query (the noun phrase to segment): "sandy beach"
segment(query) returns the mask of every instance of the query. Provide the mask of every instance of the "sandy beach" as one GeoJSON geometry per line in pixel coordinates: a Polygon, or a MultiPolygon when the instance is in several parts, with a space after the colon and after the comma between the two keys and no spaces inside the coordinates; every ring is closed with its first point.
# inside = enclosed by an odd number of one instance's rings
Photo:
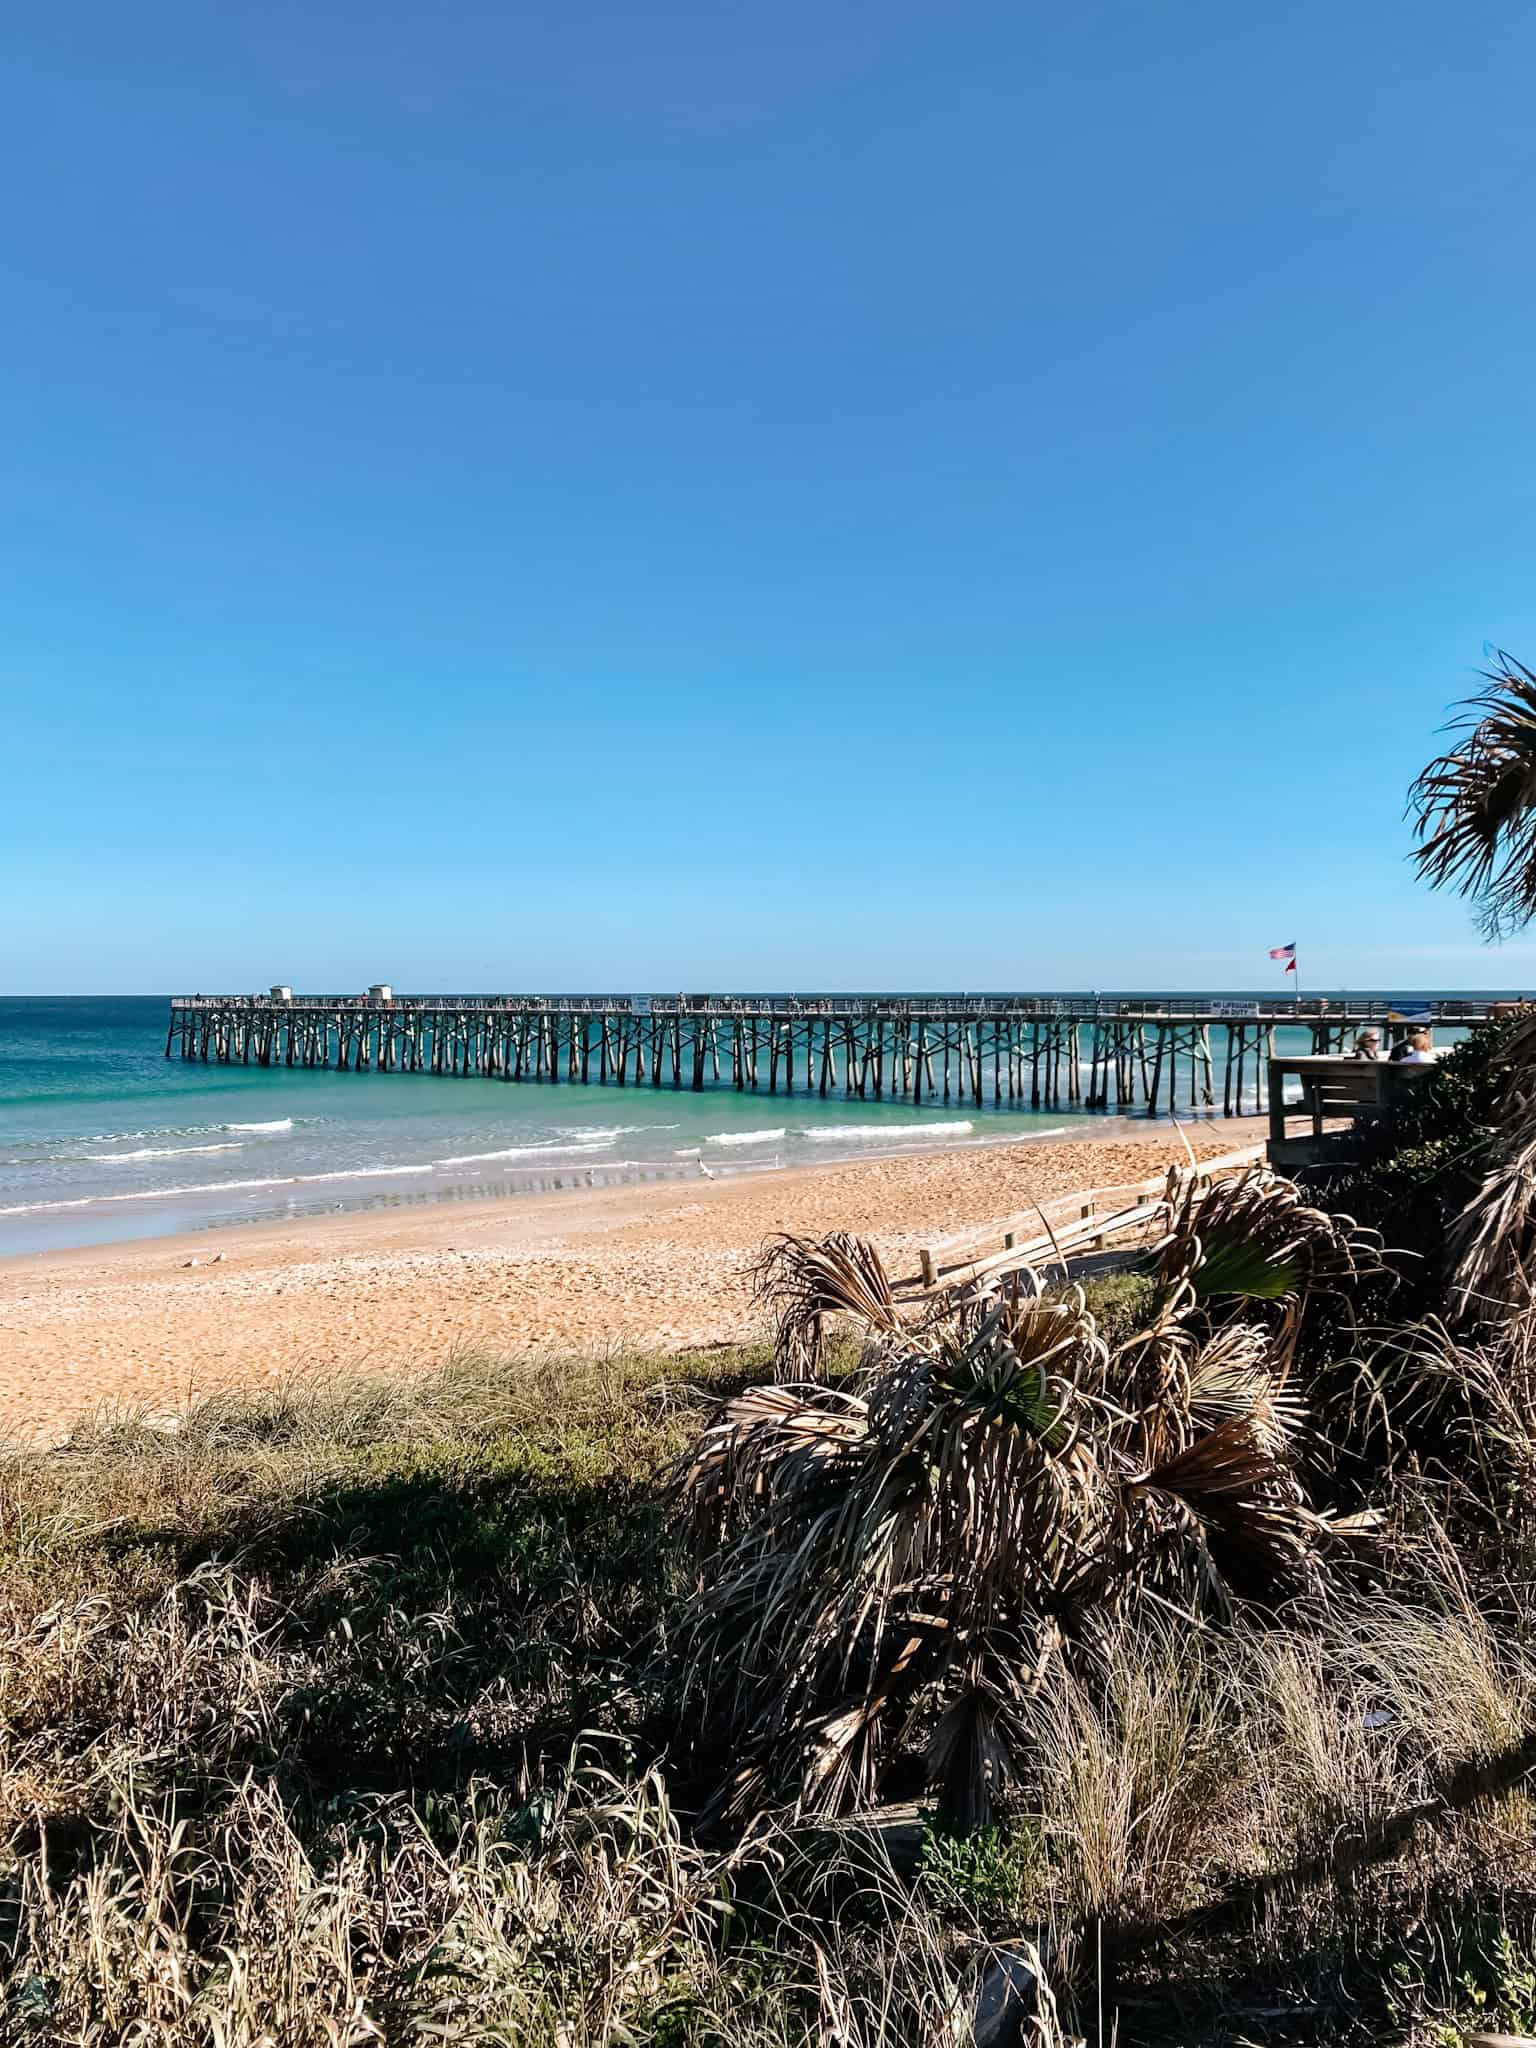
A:
{"type": "MultiPolygon", "coordinates": [[[[744,1340],[762,1332],[747,1274],[765,1237],[776,1231],[854,1230],[873,1239],[898,1271],[915,1265],[919,1248],[969,1247],[979,1231],[1037,1227],[1032,1204],[1070,1193],[1128,1185],[1186,1156],[1182,1138],[1166,1126],[1131,1135],[1119,1125],[1029,1144],[976,1147],[717,1180],[637,1186],[226,1229],[0,1260],[0,1421],[11,1438],[55,1439],[85,1412],[119,1407],[165,1414],[210,1391],[267,1386],[299,1377],[427,1370],[459,1351],[504,1355],[627,1348],[668,1350],[744,1340]]],[[[1193,1127],[1186,1136],[1199,1158],[1223,1156],[1264,1136],[1257,1118],[1193,1127]]]]}

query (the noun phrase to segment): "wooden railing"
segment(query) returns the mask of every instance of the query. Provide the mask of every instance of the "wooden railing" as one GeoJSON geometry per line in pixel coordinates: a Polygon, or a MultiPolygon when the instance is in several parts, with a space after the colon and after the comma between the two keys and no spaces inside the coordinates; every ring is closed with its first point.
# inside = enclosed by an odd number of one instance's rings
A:
{"type": "Polygon", "coordinates": [[[1341,1147],[1339,1140],[1357,1120],[1387,1116],[1433,1068],[1432,1063],[1316,1056],[1272,1059],[1268,1065],[1269,1137],[1268,1163],[1280,1168],[1317,1163],[1341,1147]],[[1300,1080],[1299,1096],[1287,1100],[1286,1080],[1300,1080]]]}
{"type": "MultiPolygon", "coordinates": [[[[938,1018],[964,1016],[1094,1020],[1245,1019],[1336,1025],[1381,1022],[1397,1014],[1386,1001],[1374,998],[1309,999],[1265,998],[1228,999],[1193,996],[1105,997],[1090,995],[973,994],[909,996],[851,995],[606,995],[483,994],[393,995],[388,1000],[361,995],[197,995],[172,996],[171,1008],[194,1011],[282,1009],[300,1011],[370,1010],[423,1011],[477,1009],[587,1014],[826,1016],[938,1018]]],[[[1446,1025],[1464,1025],[1486,1018],[1490,1004],[1444,997],[1426,1002],[1413,1013],[1446,1025]]]]}
{"type": "MultiPolygon", "coordinates": [[[[898,1300],[913,1302],[1028,1266],[1039,1267],[1104,1247],[1110,1239],[1140,1234],[1165,1213],[1161,1204],[1168,1185],[1168,1168],[1139,1182],[1049,1198],[1028,1212],[943,1241],[940,1246],[920,1250],[918,1271],[892,1281],[898,1300]],[[940,1264],[936,1254],[979,1239],[994,1238],[1002,1231],[1002,1249],[940,1264]],[[1046,1226],[1021,1242],[1017,1225],[1029,1221],[1046,1226]],[[1051,1221],[1051,1211],[1063,1211],[1060,1222],[1051,1221]]],[[[1197,1185],[1207,1188],[1215,1178],[1247,1169],[1260,1162],[1264,1147],[1254,1144],[1192,1165],[1197,1185]]]]}

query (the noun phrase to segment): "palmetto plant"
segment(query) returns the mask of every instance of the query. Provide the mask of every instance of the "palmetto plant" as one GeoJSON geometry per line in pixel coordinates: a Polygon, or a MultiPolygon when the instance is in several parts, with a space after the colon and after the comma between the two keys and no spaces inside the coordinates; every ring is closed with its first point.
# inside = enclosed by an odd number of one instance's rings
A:
{"type": "Polygon", "coordinates": [[[1310,1288],[1350,1276],[1376,1247],[1348,1221],[1310,1207],[1289,1181],[1258,1173],[1202,1193],[1176,1177],[1164,1208],[1165,1229],[1143,1256],[1154,1281],[1142,1327],[1111,1349],[1075,1285],[1049,1292],[1033,1271],[917,1309],[902,1306],[873,1247],[852,1239],[778,1241],[764,1262],[787,1365],[803,1371],[829,1315],[851,1317],[868,1338],[859,1370],[831,1386],[801,1379],[755,1389],[726,1404],[697,1443],[679,1490],[705,1569],[685,1622],[691,1696],[735,1761],[720,1802],[742,1812],[786,1797],[808,1810],[835,1810],[871,1795],[891,1754],[922,1744],[929,1778],[957,1818],[987,1815],[1028,1753],[1036,1698],[1065,1658],[1081,1666],[1116,1616],[1147,1609],[1198,1624],[1251,1600],[1274,1606],[1324,1597],[1335,1547],[1328,1523],[1307,1504],[1294,1462],[1300,1411],[1286,1384],[1295,1331],[1310,1288]]]}
{"type": "Polygon", "coordinates": [[[1536,916],[1536,674],[1502,651],[1484,677],[1487,687],[1464,706],[1465,715],[1456,728],[1465,736],[1424,769],[1410,790],[1409,806],[1420,842],[1414,855],[1421,877],[1471,898],[1484,933],[1495,940],[1524,927],[1536,916]]]}

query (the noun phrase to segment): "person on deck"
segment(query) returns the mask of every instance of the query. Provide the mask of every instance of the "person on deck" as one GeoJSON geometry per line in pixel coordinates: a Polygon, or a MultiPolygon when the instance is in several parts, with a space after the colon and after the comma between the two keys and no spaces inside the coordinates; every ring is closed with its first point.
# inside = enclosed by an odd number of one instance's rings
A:
{"type": "Polygon", "coordinates": [[[1357,1035],[1350,1057],[1359,1060],[1379,1060],[1382,1056],[1379,1030],[1368,1028],[1361,1030],[1357,1035]]]}
{"type": "Polygon", "coordinates": [[[1403,1057],[1403,1062],[1414,1064],[1434,1063],[1439,1055],[1433,1044],[1432,1035],[1428,1029],[1423,1027],[1411,1031],[1403,1057]]]}

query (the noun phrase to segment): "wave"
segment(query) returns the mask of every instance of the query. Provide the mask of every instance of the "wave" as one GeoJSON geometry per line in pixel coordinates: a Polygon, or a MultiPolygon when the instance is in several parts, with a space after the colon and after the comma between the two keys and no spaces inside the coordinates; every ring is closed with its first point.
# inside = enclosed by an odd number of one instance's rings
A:
{"type": "Polygon", "coordinates": [[[218,1144],[177,1147],[147,1147],[123,1153],[84,1155],[93,1163],[128,1163],[183,1156],[223,1153],[243,1148],[240,1142],[227,1142],[218,1144]]]}
{"type": "Polygon", "coordinates": [[[607,1150],[615,1139],[606,1136],[589,1142],[515,1146],[478,1154],[449,1156],[432,1162],[434,1168],[443,1168],[522,1158],[586,1155],[607,1150]]]}
{"type": "Polygon", "coordinates": [[[14,1205],[0,1208],[0,1217],[40,1212],[86,1208],[99,1204],[129,1201],[154,1201],[219,1192],[247,1191],[377,1177],[399,1177],[432,1172],[431,1164],[393,1165],[358,1167],[301,1175],[283,1175],[127,1191],[14,1205]]]}
{"type": "MultiPolygon", "coordinates": [[[[158,1126],[86,1133],[56,1132],[34,1139],[11,1139],[23,1151],[38,1152],[49,1147],[73,1147],[96,1143],[118,1144],[138,1140],[166,1141],[170,1139],[231,1133],[261,1134],[292,1129],[296,1121],[292,1116],[263,1122],[204,1122],[187,1126],[158,1126]]],[[[67,1151],[52,1151],[47,1156],[61,1158],[81,1155],[67,1151]]],[[[307,1124],[326,1120],[307,1117],[296,1120],[307,1124]]],[[[192,1147],[172,1149],[206,1149],[192,1147]]]]}
{"type": "Polygon", "coordinates": [[[784,1139],[786,1135],[785,1126],[755,1131],[719,1133],[708,1135],[704,1140],[704,1144],[727,1146],[741,1146],[784,1139]]]}
{"type": "Polygon", "coordinates": [[[396,1164],[368,1167],[356,1167],[332,1170],[326,1172],[277,1177],[273,1184],[292,1184],[380,1177],[396,1177],[429,1173],[434,1170],[432,1163],[414,1164],[396,1164]]]}
{"type": "Polygon", "coordinates": [[[972,1120],[960,1120],[917,1124],[874,1126],[870,1125],[809,1127],[797,1131],[796,1136],[813,1143],[828,1142],[888,1142],[914,1137],[930,1137],[943,1134],[957,1136],[971,1133],[974,1127],[972,1120]]]}
{"type": "Polygon", "coordinates": [[[556,1134],[562,1138],[594,1140],[612,1140],[622,1135],[639,1134],[652,1131],[673,1131],[681,1127],[677,1122],[636,1124],[596,1127],[587,1126],[567,1127],[556,1127],[556,1134]]]}
{"type": "Polygon", "coordinates": [[[131,1191],[13,1205],[0,1210],[0,1216],[6,1216],[90,1207],[103,1203],[152,1200],[230,1190],[273,1187],[286,1184],[282,1177],[255,1180],[239,1180],[182,1186],[165,1189],[131,1191]]]}

